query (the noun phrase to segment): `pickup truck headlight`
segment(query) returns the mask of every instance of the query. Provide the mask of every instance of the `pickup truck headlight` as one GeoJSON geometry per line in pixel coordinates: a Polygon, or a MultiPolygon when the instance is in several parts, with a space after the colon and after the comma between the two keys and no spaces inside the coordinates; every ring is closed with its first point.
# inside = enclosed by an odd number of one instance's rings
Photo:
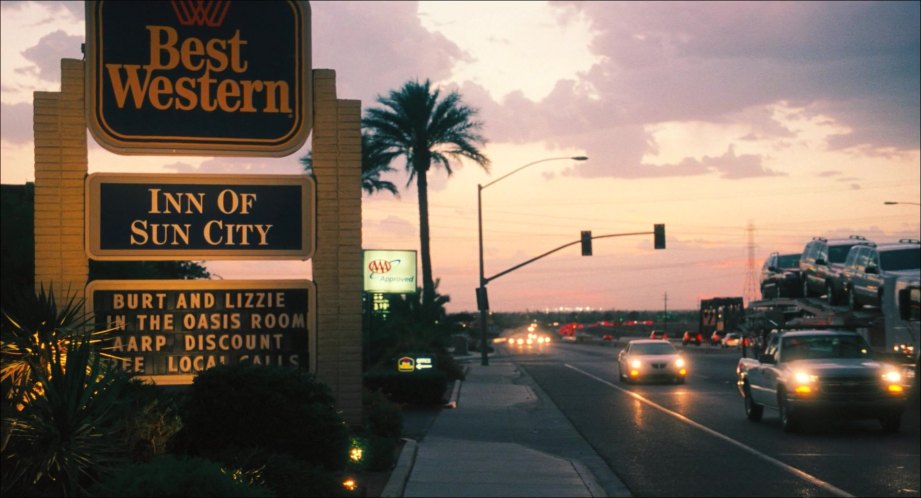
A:
{"type": "Polygon", "coordinates": [[[798,371],[793,374],[794,386],[794,392],[798,394],[810,394],[815,390],[818,377],[808,372],[802,371],[798,371]]]}
{"type": "Polygon", "coordinates": [[[888,370],[881,376],[888,392],[895,394],[900,394],[904,392],[904,389],[901,383],[902,381],[902,374],[896,370],[888,370]]]}
{"type": "Polygon", "coordinates": [[[630,364],[631,364],[631,367],[635,369],[639,369],[641,366],[641,361],[639,360],[632,360],[630,364]]]}
{"type": "Polygon", "coordinates": [[[900,383],[902,380],[902,376],[900,372],[894,370],[890,370],[885,372],[882,377],[885,382],[890,383],[900,383]]]}
{"type": "Polygon", "coordinates": [[[681,368],[682,368],[685,366],[685,362],[682,358],[678,358],[675,362],[676,367],[681,368]]]}

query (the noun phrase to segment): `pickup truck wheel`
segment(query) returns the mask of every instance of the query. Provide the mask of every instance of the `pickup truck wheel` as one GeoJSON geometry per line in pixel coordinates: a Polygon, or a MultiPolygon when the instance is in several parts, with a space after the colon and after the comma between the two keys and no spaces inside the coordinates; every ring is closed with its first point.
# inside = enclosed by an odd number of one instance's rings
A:
{"type": "Polygon", "coordinates": [[[899,431],[900,427],[901,418],[901,414],[893,414],[880,418],[880,421],[883,431],[889,433],[894,433],[899,431]]]}
{"type": "Polygon", "coordinates": [[[850,287],[848,294],[848,304],[850,309],[856,311],[861,307],[857,300],[854,289],[850,287]]]}
{"type": "Polygon", "coordinates": [[[623,383],[627,382],[627,378],[626,377],[623,373],[623,371],[619,369],[619,379],[621,383],[623,383]]]}
{"type": "Polygon", "coordinates": [[[744,387],[744,403],[746,415],[749,421],[757,422],[762,419],[764,407],[754,402],[751,395],[749,385],[746,383],[744,387]]]}
{"type": "Polygon", "coordinates": [[[778,406],[780,414],[781,424],[783,431],[789,433],[795,433],[798,429],[798,422],[795,416],[792,412],[789,406],[785,393],[781,391],[778,394],[778,406]]]}

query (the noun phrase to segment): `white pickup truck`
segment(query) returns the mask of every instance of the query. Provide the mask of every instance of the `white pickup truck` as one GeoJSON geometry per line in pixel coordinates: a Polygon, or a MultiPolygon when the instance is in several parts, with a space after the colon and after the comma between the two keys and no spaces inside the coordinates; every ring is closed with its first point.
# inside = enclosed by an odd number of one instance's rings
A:
{"type": "Polygon", "coordinates": [[[795,432],[807,418],[829,417],[858,419],[865,418],[878,419],[886,432],[898,431],[909,390],[898,367],[873,360],[870,347],[861,335],[848,331],[807,330],[786,332],[774,335],[758,358],[741,358],[737,365],[738,389],[744,400],[746,414],[749,420],[760,421],[765,407],[778,409],[784,432],[795,432]]]}

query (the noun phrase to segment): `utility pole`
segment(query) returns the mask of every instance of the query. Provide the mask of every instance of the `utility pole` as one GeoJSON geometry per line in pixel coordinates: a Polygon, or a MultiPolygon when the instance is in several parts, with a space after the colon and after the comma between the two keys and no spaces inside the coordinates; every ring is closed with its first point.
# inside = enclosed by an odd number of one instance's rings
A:
{"type": "Polygon", "coordinates": [[[755,253],[754,233],[755,229],[753,222],[749,221],[747,229],[748,243],[747,249],[748,263],[748,271],[746,283],[743,295],[745,300],[744,304],[747,305],[756,298],[755,253]]]}
{"type": "Polygon", "coordinates": [[[664,331],[667,336],[668,330],[668,312],[667,301],[668,303],[667,290],[664,295],[664,306],[665,310],[664,327],[664,331]]]}

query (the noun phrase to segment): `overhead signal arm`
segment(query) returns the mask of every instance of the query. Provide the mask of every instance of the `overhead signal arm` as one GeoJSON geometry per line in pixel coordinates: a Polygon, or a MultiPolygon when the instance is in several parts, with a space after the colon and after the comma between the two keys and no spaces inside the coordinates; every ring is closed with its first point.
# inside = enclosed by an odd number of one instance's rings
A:
{"type": "Polygon", "coordinates": [[[664,224],[656,224],[653,232],[638,232],[611,234],[592,236],[590,231],[582,231],[580,239],[567,243],[507,269],[492,276],[484,278],[484,285],[500,277],[568,247],[578,244],[582,245],[583,251],[583,255],[591,256],[591,240],[597,239],[628,236],[654,234],[655,238],[655,249],[665,249],[664,236],[664,224]]]}

